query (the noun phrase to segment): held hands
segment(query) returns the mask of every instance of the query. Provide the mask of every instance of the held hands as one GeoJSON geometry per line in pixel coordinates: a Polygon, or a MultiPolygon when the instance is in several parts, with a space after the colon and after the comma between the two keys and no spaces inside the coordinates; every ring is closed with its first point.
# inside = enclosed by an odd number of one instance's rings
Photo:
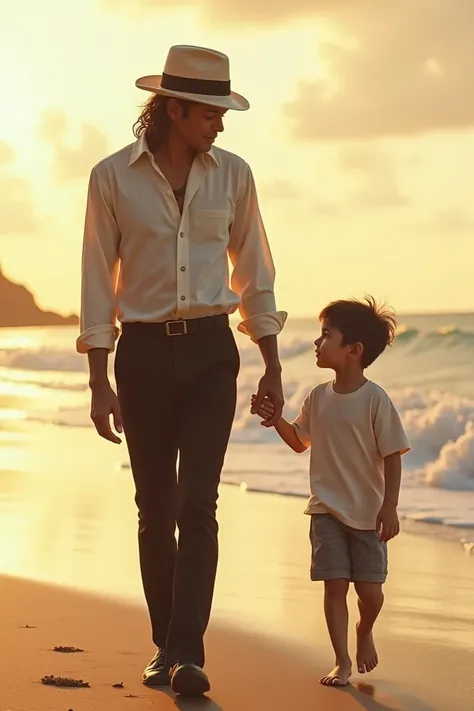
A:
{"type": "Polygon", "coordinates": [[[110,422],[110,415],[112,415],[115,429],[120,434],[123,430],[119,402],[117,396],[108,382],[103,385],[92,387],[91,418],[99,435],[109,441],[117,444],[121,444],[121,439],[113,432],[110,422]]]}
{"type": "Polygon", "coordinates": [[[268,421],[274,416],[275,409],[271,401],[268,397],[265,397],[260,407],[255,411],[256,398],[256,394],[252,394],[251,399],[251,410],[252,414],[256,414],[261,417],[264,422],[268,421]]]}
{"type": "Polygon", "coordinates": [[[251,401],[251,413],[256,414],[264,411],[266,415],[260,415],[264,418],[261,424],[265,427],[271,427],[275,426],[282,414],[284,402],[281,374],[281,368],[274,370],[267,370],[260,380],[257,393],[252,396],[251,401]],[[262,408],[265,400],[266,402],[266,410],[262,408]],[[273,408],[270,415],[268,407],[273,408]]]}
{"type": "Polygon", "coordinates": [[[400,530],[399,520],[396,506],[387,504],[384,504],[381,509],[377,518],[376,525],[376,530],[379,535],[381,541],[386,542],[392,539],[398,535],[400,530]]]}

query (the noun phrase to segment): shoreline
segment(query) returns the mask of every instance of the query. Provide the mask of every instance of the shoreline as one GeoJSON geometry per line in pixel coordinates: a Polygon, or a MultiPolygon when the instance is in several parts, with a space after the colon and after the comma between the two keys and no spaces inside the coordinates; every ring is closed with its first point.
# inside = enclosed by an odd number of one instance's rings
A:
{"type": "MultiPolygon", "coordinates": [[[[472,553],[474,562],[474,522],[471,526],[449,525],[441,522],[424,520],[411,516],[406,516],[400,513],[400,520],[401,532],[407,533],[417,536],[423,536],[431,539],[437,537],[432,535],[433,531],[439,532],[439,539],[459,544],[469,553],[472,553]]],[[[280,497],[287,499],[295,499],[305,501],[308,497],[305,495],[289,492],[283,492],[261,489],[250,487],[246,484],[229,481],[222,481],[220,485],[241,490],[249,495],[264,495],[280,497]]]]}

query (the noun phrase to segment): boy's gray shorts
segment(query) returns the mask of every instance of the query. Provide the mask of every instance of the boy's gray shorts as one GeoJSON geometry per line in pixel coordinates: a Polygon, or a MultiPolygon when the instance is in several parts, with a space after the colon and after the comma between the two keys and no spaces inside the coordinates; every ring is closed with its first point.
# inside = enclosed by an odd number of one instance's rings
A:
{"type": "Polygon", "coordinates": [[[323,581],[344,578],[352,582],[365,582],[384,583],[387,576],[387,546],[385,542],[380,541],[378,534],[374,531],[366,530],[359,530],[349,527],[330,514],[321,513],[311,515],[310,538],[312,548],[311,565],[311,581],[323,581]]]}

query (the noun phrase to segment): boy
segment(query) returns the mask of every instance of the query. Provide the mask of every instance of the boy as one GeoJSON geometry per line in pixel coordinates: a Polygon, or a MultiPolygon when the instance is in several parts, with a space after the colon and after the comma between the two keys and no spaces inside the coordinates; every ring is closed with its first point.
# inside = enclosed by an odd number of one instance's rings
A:
{"type": "MultiPolygon", "coordinates": [[[[363,301],[353,300],[332,302],[320,313],[321,335],[315,342],[318,367],[335,371],[335,380],[315,386],[307,397],[297,418],[291,424],[281,417],[275,427],[281,438],[296,452],[302,452],[311,446],[310,477],[311,495],[305,512],[311,516],[310,535],[312,549],[311,579],[325,582],[324,608],[326,620],[336,659],[335,669],[321,679],[321,684],[342,686],[347,684],[353,670],[348,648],[348,610],[346,601],[349,583],[353,582],[357,594],[360,617],[357,627],[357,668],[360,673],[370,672],[378,665],[378,657],[371,632],[384,601],[382,589],[387,573],[387,542],[399,533],[397,509],[401,478],[401,455],[410,448],[397,411],[384,390],[366,378],[364,372],[394,339],[396,327],[394,315],[387,310],[378,307],[371,297],[363,301]]],[[[271,403],[266,399],[257,413],[266,421],[274,413],[271,403]]],[[[252,395],[252,413],[255,400],[252,395]]]]}

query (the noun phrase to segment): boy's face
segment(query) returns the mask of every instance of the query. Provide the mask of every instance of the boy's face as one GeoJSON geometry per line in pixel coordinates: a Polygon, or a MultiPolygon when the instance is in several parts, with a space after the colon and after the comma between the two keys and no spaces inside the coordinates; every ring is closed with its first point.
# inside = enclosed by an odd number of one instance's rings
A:
{"type": "Polygon", "coordinates": [[[343,334],[337,328],[332,326],[328,320],[324,320],[321,325],[321,334],[319,338],[315,340],[317,363],[318,367],[336,370],[342,369],[352,362],[360,361],[362,354],[362,345],[361,343],[343,345],[343,334]]]}

